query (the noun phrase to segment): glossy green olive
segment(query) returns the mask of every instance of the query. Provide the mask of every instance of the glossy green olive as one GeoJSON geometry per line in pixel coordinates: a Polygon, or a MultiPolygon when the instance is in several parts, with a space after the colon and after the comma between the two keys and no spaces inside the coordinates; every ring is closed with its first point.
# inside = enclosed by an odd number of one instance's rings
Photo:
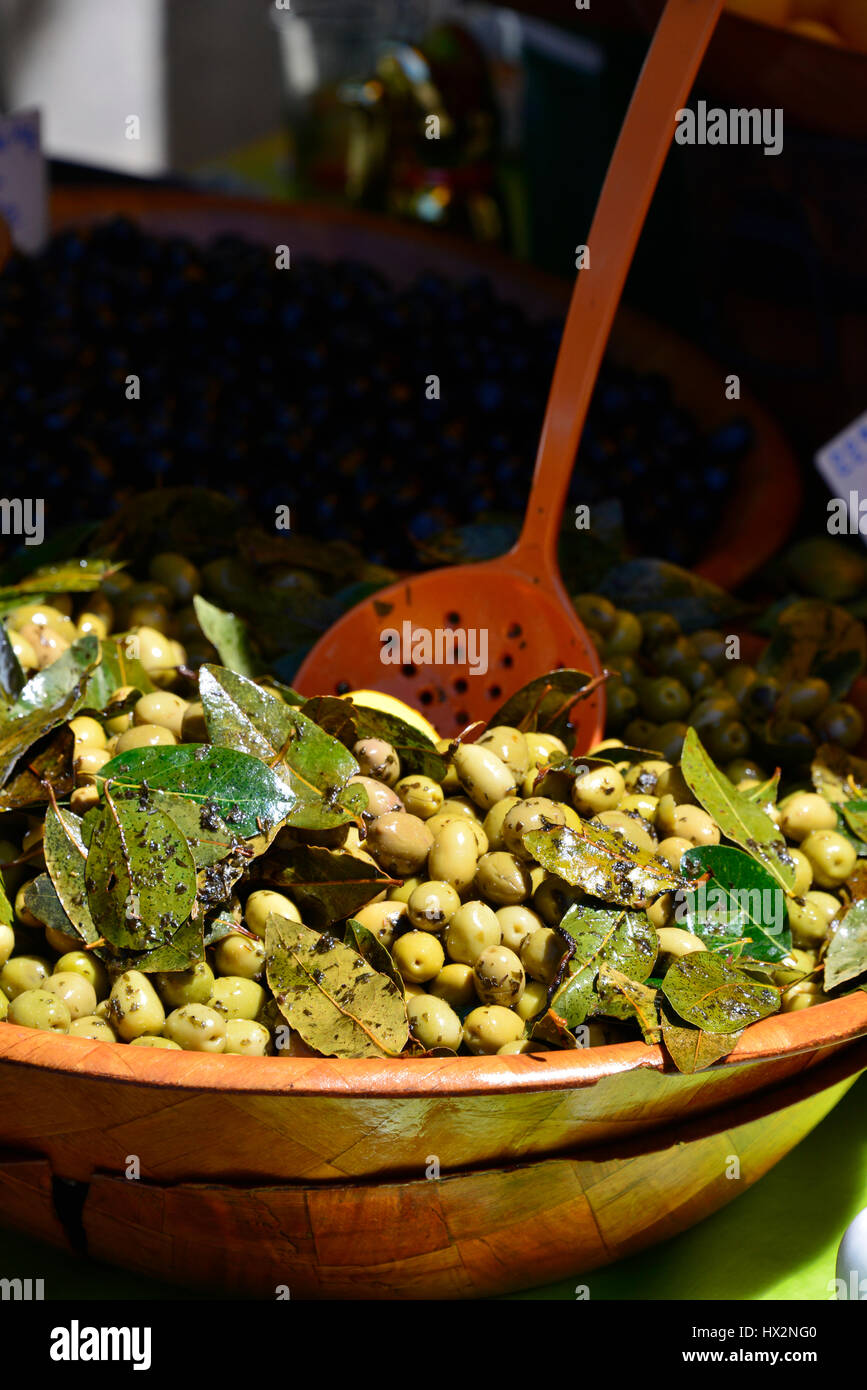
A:
{"type": "Polygon", "coordinates": [[[621,802],[625,793],[625,785],[623,777],[614,765],[592,769],[576,778],[572,784],[571,795],[573,806],[584,817],[589,818],[603,811],[617,809],[621,802]]]}
{"type": "Polygon", "coordinates": [[[168,1038],[157,1035],[145,1034],[131,1039],[129,1045],[161,1050],[182,1050],[178,1043],[168,1038]]]}
{"type": "Polygon", "coordinates": [[[693,650],[700,659],[709,663],[716,673],[720,673],[726,669],[728,662],[728,637],[718,630],[710,629],[703,629],[690,634],[690,642],[693,650]]]}
{"type": "Polygon", "coordinates": [[[476,1002],[475,982],[472,965],[456,962],[448,962],[428,985],[428,993],[443,1000],[456,1010],[465,1010],[476,1002]]]}
{"type": "Polygon", "coordinates": [[[412,1035],[425,1049],[446,1048],[457,1051],[462,1041],[463,1029],[459,1016],[444,998],[428,993],[407,1000],[407,1014],[412,1035]]]}
{"type": "Polygon", "coordinates": [[[655,736],[655,744],[664,759],[676,764],[681,757],[684,741],[689,727],[683,720],[672,720],[658,726],[655,736]]]}
{"type": "Polygon", "coordinates": [[[7,1021],[16,1025],[64,1034],[68,1032],[71,1021],[71,1015],[64,1001],[59,997],[43,988],[36,988],[21,991],[9,1003],[7,1017],[7,1021]]]}
{"type": "Polygon", "coordinates": [[[570,885],[563,879],[544,870],[545,875],[534,889],[532,896],[532,907],[548,926],[558,925],[569,908],[574,904],[584,900],[584,894],[580,888],[570,885]]]}
{"type": "Polygon", "coordinates": [[[202,581],[199,571],[193,562],[179,552],[159,552],[150,559],[149,573],[152,580],[166,587],[175,601],[181,604],[190,603],[194,595],[200,592],[202,581]]]}
{"type": "Polygon", "coordinates": [[[503,798],[516,792],[516,778],[511,769],[492,751],[477,744],[459,745],[453,756],[454,765],[461,785],[476,804],[487,811],[503,798]]]}
{"type": "Polygon", "coordinates": [[[534,857],[524,843],[524,836],[536,831],[565,824],[565,818],[561,806],[549,798],[542,796],[535,796],[520,801],[507,812],[502,823],[502,838],[505,850],[493,853],[508,853],[525,862],[531,861],[534,857]]]}
{"type": "Polygon", "coordinates": [[[500,924],[493,910],[482,900],[472,900],[463,904],[453,917],[446,930],[445,937],[445,946],[449,959],[453,962],[473,966],[481,953],[489,946],[500,944],[501,938],[500,924]]]}
{"type": "Polygon", "coordinates": [[[226,1040],[226,1019],[223,1013],[205,1004],[188,1004],[171,1012],[165,1020],[162,1036],[176,1043],[183,1050],[213,1053],[225,1052],[226,1040]]]}
{"type": "Polygon", "coordinates": [[[654,759],[646,759],[631,766],[626,773],[624,779],[625,788],[629,792],[645,792],[655,795],[658,780],[661,774],[669,769],[671,765],[667,761],[654,759]]]}
{"type": "Polygon", "coordinates": [[[214,964],[217,975],[241,976],[251,980],[257,980],[264,974],[266,957],[265,943],[260,939],[254,940],[240,934],[232,934],[219,941],[214,950],[214,964]]]}
{"type": "Polygon", "coordinates": [[[410,814],[426,821],[442,807],[444,799],[443,788],[430,777],[414,774],[401,778],[395,785],[394,790],[400,798],[406,811],[410,814]]]}
{"type": "Polygon", "coordinates": [[[673,796],[677,804],[689,804],[695,800],[679,766],[672,765],[660,772],[656,780],[655,795],[658,803],[663,797],[673,796]]]}
{"type": "Polygon", "coordinates": [[[769,716],[776,707],[782,692],[781,683],[775,677],[757,674],[755,680],[750,682],[740,701],[742,708],[757,716],[769,716]]]}
{"type": "Polygon", "coordinates": [[[545,925],[541,917],[524,903],[497,908],[496,916],[500,925],[502,945],[519,954],[521,947],[528,936],[545,925]]]}
{"type": "Polygon", "coordinates": [[[70,1023],[68,1030],[70,1036],[81,1037],[97,1041],[117,1043],[117,1035],[107,1022],[94,1015],[90,1015],[73,1019],[70,1023]]]}
{"type": "Polygon", "coordinates": [[[777,713],[785,717],[808,722],[812,721],[828,704],[831,698],[831,691],[828,682],[818,677],[809,677],[798,680],[790,680],[783,688],[777,708],[777,713]]]}
{"type": "Polygon", "coordinates": [[[635,716],[639,707],[639,697],[636,690],[619,677],[612,677],[606,685],[606,712],[608,728],[622,729],[635,716]]]}
{"type": "Polygon", "coordinates": [[[820,741],[836,743],[848,750],[858,747],[864,732],[864,723],[862,715],[855,706],[847,702],[835,702],[826,706],[815,720],[814,729],[820,741]]]}
{"type": "Polygon", "coordinates": [[[171,1010],[190,1003],[207,1003],[213,990],[215,977],[210,965],[206,961],[201,961],[184,971],[159,973],[154,976],[154,982],[162,1000],[171,1010]]]}
{"type": "Polygon", "coordinates": [[[497,851],[485,854],[479,859],[474,881],[475,889],[482,898],[497,905],[510,905],[527,901],[532,890],[531,878],[526,865],[514,855],[505,851],[497,851]]]}
{"type": "MultiPolygon", "coordinates": [[[[434,841],[426,822],[403,811],[396,811],[379,816],[370,824],[366,841],[368,850],[387,872],[397,877],[405,877],[421,868],[432,848],[434,841]]],[[[432,870],[430,876],[440,878],[446,876],[432,870]]]]}
{"type": "Polygon", "coordinates": [[[144,1034],[154,1034],[162,1031],[166,1016],[163,1006],[149,978],[141,971],[131,970],[123,973],[114,982],[108,1001],[107,1020],[119,1035],[127,1042],[144,1034]]]}
{"type": "Polygon", "coordinates": [[[671,834],[686,839],[694,846],[720,843],[720,829],[709,814],[700,807],[692,805],[677,805],[674,812],[671,834]]]}
{"type": "Polygon", "coordinates": [[[409,918],[413,926],[422,930],[437,933],[443,931],[461,905],[460,896],[451,883],[443,880],[427,880],[414,890],[407,905],[409,918]]]}
{"type": "Polygon", "coordinates": [[[51,963],[46,958],[29,955],[14,955],[6,961],[0,973],[0,988],[10,1002],[23,992],[42,988],[45,980],[49,977],[52,971],[51,963]]]}
{"type": "MultiPolygon", "coordinates": [[[[397,785],[393,788],[368,776],[357,774],[349,779],[348,787],[359,786],[365,791],[367,806],[363,813],[365,820],[370,821],[390,813],[410,810],[398,794],[397,785]]],[[[418,813],[410,812],[414,817],[418,813]]]]}
{"type": "Polygon", "coordinates": [[[354,919],[371,931],[386,948],[390,949],[395,938],[411,927],[407,903],[390,898],[376,903],[367,904],[353,913],[354,919]]]}
{"type": "Polygon", "coordinates": [[[459,894],[463,894],[471,885],[475,876],[478,853],[476,838],[469,822],[456,819],[442,825],[434,836],[428,859],[428,869],[430,878],[450,882],[459,894]]]}
{"type": "Polygon", "coordinates": [[[801,849],[789,847],[788,853],[795,866],[795,879],[790,891],[794,897],[803,897],[811,888],[813,881],[813,868],[810,861],[801,849]]]}
{"type": "Polygon", "coordinates": [[[483,733],[477,741],[476,746],[489,749],[508,767],[516,779],[523,776],[529,766],[529,750],[523,732],[511,726],[500,725],[491,727],[483,733]]]}
{"type": "Polygon", "coordinates": [[[388,741],[378,738],[366,738],[354,743],[353,753],[359,765],[360,773],[389,786],[394,786],[399,779],[401,771],[399,758],[394,748],[388,741]]]}
{"type": "Polygon", "coordinates": [[[0,923],[0,970],[5,965],[12,953],[15,947],[15,935],[12,927],[4,923],[0,923]]]}
{"type": "Polygon", "coordinates": [[[580,593],[572,597],[572,603],[579,618],[587,628],[595,630],[604,638],[613,630],[618,616],[618,611],[613,603],[603,596],[591,593],[580,593]]]}
{"type": "Polygon", "coordinates": [[[842,904],[828,895],[811,889],[800,901],[790,897],[787,901],[788,914],[794,944],[807,948],[820,945],[826,938],[829,926],[835,915],[843,911],[842,904]]]}
{"type": "Polygon", "coordinates": [[[642,645],[644,650],[652,652],[658,647],[670,644],[681,636],[679,625],[677,621],[670,613],[660,610],[649,610],[640,615],[640,621],[642,629],[642,645]]]}
{"type": "Polygon", "coordinates": [[[500,850],[506,848],[503,836],[503,826],[506,815],[512,808],[521,804],[522,798],[514,795],[500,799],[487,813],[483,823],[483,828],[488,840],[490,850],[500,850]]]}
{"type": "Polygon", "coordinates": [[[271,1037],[268,1029],[258,1022],[245,1018],[234,1017],[226,1021],[226,1036],[224,1052],[228,1054],[250,1056],[267,1056],[271,1050],[271,1037]]]}
{"type": "Polygon", "coordinates": [[[706,747],[712,758],[719,764],[737,757],[741,757],[749,751],[751,740],[750,734],[745,724],[738,720],[733,720],[728,723],[709,731],[706,740],[706,747]]]}
{"type": "Polygon", "coordinates": [[[765,727],[764,736],[771,749],[773,756],[786,766],[808,762],[813,756],[817,743],[816,736],[805,722],[774,716],[765,727]]]}
{"type": "Polygon", "coordinates": [[[640,817],[616,810],[601,813],[593,818],[592,824],[597,824],[603,826],[617,834],[625,841],[641,850],[651,853],[655,852],[657,841],[651,825],[640,817]]]}
{"type": "Polygon", "coordinates": [[[551,984],[567,949],[567,944],[563,937],[549,927],[543,927],[527,937],[521,947],[520,958],[527,975],[544,984],[551,984]]]}
{"type": "Polygon", "coordinates": [[[477,995],[482,1003],[514,1007],[523,992],[525,981],[524,969],[520,957],[505,945],[487,947],[477,959],[473,967],[477,995]]]}
{"type": "Polygon", "coordinates": [[[833,829],[812,831],[801,843],[801,851],[810,863],[815,881],[819,888],[827,889],[836,887],[843,883],[853,871],[856,861],[856,849],[850,841],[833,829]]]}
{"type": "Polygon", "coordinates": [[[93,953],[76,949],[65,953],[56,961],[53,973],[72,972],[81,976],[90,983],[94,990],[97,1001],[104,998],[110,993],[110,981],[104,965],[93,953]]]}
{"type": "MultiPolygon", "coordinates": [[[[297,922],[301,922],[301,915],[295,904],[286,895],[270,890],[256,890],[247,897],[244,909],[244,921],[246,926],[264,940],[268,917],[273,914],[297,922]]],[[[205,1002],[201,1000],[190,1000],[182,1002],[205,1002]]]]}
{"type": "Polygon", "coordinates": [[[182,737],[183,721],[187,706],[187,702],[169,691],[156,691],[142,696],[136,704],[133,710],[134,725],[141,726],[156,725],[170,730],[179,741],[182,737]]]}
{"type": "Polygon", "coordinates": [[[618,610],[613,626],[604,636],[603,652],[606,657],[615,658],[621,654],[633,654],[640,649],[643,634],[640,621],[637,616],[625,610],[618,610]]]}
{"type": "Polygon", "coordinates": [[[464,1020],[463,1029],[463,1040],[469,1052],[475,1055],[493,1055],[507,1042],[520,1040],[524,1033],[524,1022],[517,1013],[506,1007],[495,1005],[483,1005],[471,1011],[464,1020]]]}
{"type": "Polygon", "coordinates": [[[693,842],[680,835],[671,835],[661,840],[657,845],[655,851],[656,855],[665,861],[673,869],[679,873],[683,854],[694,848],[693,842]]]}
{"type": "Polygon", "coordinates": [[[75,971],[56,971],[45,980],[43,988],[62,1000],[67,1007],[71,1020],[92,1015],[97,1005],[97,996],[93,985],[80,974],[75,971]]]}
{"type": "Polygon", "coordinates": [[[437,937],[426,931],[412,930],[399,937],[392,949],[392,956],[396,967],[403,978],[413,983],[422,984],[434,978],[443,967],[445,960],[443,947],[437,937]]]}
{"type": "Polygon", "coordinates": [[[718,689],[711,693],[703,694],[691,707],[689,721],[703,738],[710,730],[718,728],[738,718],[741,711],[734,696],[723,690],[718,689]]]}
{"type": "Polygon", "coordinates": [[[666,893],[657,898],[646,910],[648,919],[653,927],[658,932],[666,928],[674,927],[677,922],[677,904],[674,893],[666,893]]]}
{"type": "Polygon", "coordinates": [[[514,1008],[519,1017],[526,1021],[534,1018],[546,1009],[548,989],[545,983],[532,979],[526,979],[524,989],[514,1008]]]}
{"type": "Polygon", "coordinates": [[[731,760],[725,767],[725,772],[729,779],[736,785],[746,780],[750,780],[754,782],[761,782],[766,780],[766,775],[760,765],[751,759],[742,757],[731,760]]]}
{"type": "Polygon", "coordinates": [[[254,980],[239,976],[225,975],[214,980],[211,994],[207,1002],[208,1006],[224,1015],[228,1019],[252,1020],[258,1017],[267,997],[264,988],[254,980]]]}
{"type": "Polygon", "coordinates": [[[787,839],[801,843],[812,831],[836,829],[837,823],[837,815],[833,806],[817,793],[809,792],[796,792],[779,801],[780,827],[787,839]]]}
{"type": "Polygon", "coordinates": [[[725,688],[737,701],[739,706],[743,705],[748,693],[758,678],[756,671],[748,664],[744,662],[738,662],[723,673],[723,684],[725,688]]]}
{"type": "Polygon", "coordinates": [[[675,677],[662,675],[650,678],[642,682],[639,691],[639,696],[643,713],[651,720],[661,723],[666,721],[682,719],[689,709],[692,702],[690,691],[675,677]]]}
{"type": "Polygon", "coordinates": [[[707,946],[701,939],[689,931],[673,926],[664,926],[657,929],[660,958],[668,961],[682,958],[687,955],[706,950],[707,946]]]}

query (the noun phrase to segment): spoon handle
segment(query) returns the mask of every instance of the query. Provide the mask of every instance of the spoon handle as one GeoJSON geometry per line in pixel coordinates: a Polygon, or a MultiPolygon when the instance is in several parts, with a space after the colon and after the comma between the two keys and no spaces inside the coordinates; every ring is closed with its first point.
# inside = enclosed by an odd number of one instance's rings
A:
{"type": "Polygon", "coordinates": [[[676,114],[686,100],[717,23],[724,0],[668,0],[642,67],[605,179],[588,238],[590,265],[579,273],[572,295],[549,395],[523,530],[513,553],[522,555],[524,567],[537,574],[540,569],[556,572],[556,549],[562,513],[574,462],[604,352],[626,277],[675,130],[676,114]]]}

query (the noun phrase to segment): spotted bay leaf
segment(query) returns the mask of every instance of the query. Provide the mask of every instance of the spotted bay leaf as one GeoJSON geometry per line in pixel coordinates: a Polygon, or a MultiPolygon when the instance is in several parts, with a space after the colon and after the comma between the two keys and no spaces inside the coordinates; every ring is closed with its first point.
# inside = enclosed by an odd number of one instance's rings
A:
{"type": "Polygon", "coordinates": [[[649,853],[634,846],[606,827],[584,823],[580,833],[567,827],[557,827],[532,832],[524,837],[524,845],[543,867],[592,896],[623,907],[642,907],[659,894],[674,891],[687,885],[686,881],[675,871],[649,853]]]}
{"type": "Polygon", "coordinates": [[[85,885],[90,913],[106,940],[118,951],[149,952],[170,942],[192,911],[196,896],[196,872],[192,852],[174,821],[160,810],[142,810],[130,802],[115,802],[106,789],[105,800],[91,838],[85,868],[85,885]]]}
{"type": "Polygon", "coordinates": [[[199,625],[208,641],[214,646],[224,666],[246,677],[254,677],[257,667],[250,645],[246,624],[234,613],[223,610],[209,602],[200,595],[194,595],[193,604],[199,625]]]}
{"type": "Polygon", "coordinates": [[[354,820],[367,805],[361,788],[347,788],[348,779],[360,771],[351,753],[337,740],[300,712],[253,682],[223,667],[204,665],[199,674],[199,688],[209,735],[214,745],[238,750],[262,760],[289,786],[295,801],[286,817],[290,825],[307,829],[326,829],[354,820]]]}
{"type": "Polygon", "coordinates": [[[756,981],[727,963],[712,951],[693,952],[672,963],[663,980],[662,991],[675,1013],[681,1020],[712,1033],[736,1033],[751,1023],[777,1012],[780,1006],[781,992],[779,988],[756,981]]]}
{"type": "Polygon", "coordinates": [[[694,728],[689,728],[685,737],[681,759],[681,770],[690,789],[705,810],[716,822],[722,834],[742,847],[746,852],[763,865],[784,890],[791,891],[795,881],[796,864],[777,826],[761,807],[736,790],[727,776],[718,769],[704,748],[694,728]]]}
{"type": "Polygon", "coordinates": [[[56,661],[33,676],[22,689],[14,703],[4,711],[0,725],[0,786],[5,784],[19,759],[43,736],[71,717],[81,704],[87,678],[95,667],[99,656],[99,646],[96,638],[89,635],[74,642],[56,661]]]}
{"type": "Polygon", "coordinates": [[[50,799],[49,786],[59,800],[67,797],[74,787],[74,775],[72,765],[75,739],[72,730],[66,725],[46,737],[27,752],[0,793],[0,811],[15,810],[41,805],[50,799]]]}
{"type": "Polygon", "coordinates": [[[847,838],[855,837],[856,841],[861,843],[859,853],[867,852],[864,847],[867,840],[867,800],[858,799],[837,804],[838,815],[844,822],[844,831],[852,832],[847,838]]]}
{"type": "Polygon", "coordinates": [[[666,1002],[661,1013],[662,1040],[678,1071],[682,1073],[691,1074],[705,1069],[731,1052],[741,1036],[741,1032],[713,1033],[700,1028],[687,1026],[674,1014],[666,1002]]]}
{"type": "Polygon", "coordinates": [[[853,903],[843,917],[832,936],[824,961],[824,988],[828,991],[867,972],[867,901],[863,900],[853,903]]]}
{"type": "Polygon", "coordinates": [[[297,843],[274,847],[257,867],[257,873],[275,887],[289,890],[306,920],[312,926],[322,930],[338,920],[347,918],[381,892],[400,881],[390,877],[375,865],[346,852],[297,843]]]}
{"type": "Polygon", "coordinates": [[[89,945],[98,941],[103,933],[93,920],[85,882],[85,871],[88,852],[83,842],[80,819],[70,811],[52,805],[47,810],[44,828],[44,853],[47,871],[61,906],[77,934],[89,945]]]}
{"type": "Polygon", "coordinates": [[[390,978],[403,996],[405,992],[405,985],[388,949],[376,936],[373,932],[355,919],[349,918],[344,933],[344,942],[360,953],[374,969],[390,978]]]}
{"type": "Polygon", "coordinates": [[[789,954],[792,944],[787,918],[786,895],[769,871],[756,860],[739,849],[721,845],[701,845],[686,851],[681,859],[681,871],[693,880],[709,873],[711,878],[682,893],[684,925],[713,949],[746,938],[751,959],[772,962],[779,961],[789,954]]]}
{"type": "Polygon", "coordinates": [[[601,966],[606,963],[638,982],[645,980],[652,971],[659,949],[656,933],[644,913],[632,912],[602,904],[580,904],[572,905],[562,920],[559,928],[575,942],[575,951],[567,963],[565,977],[551,995],[548,1007],[571,1028],[578,1026],[594,1009],[596,983],[601,966]]]}
{"type": "Polygon", "coordinates": [[[597,1002],[593,1011],[594,1015],[625,1020],[634,1019],[638,1022],[645,1040],[649,1044],[659,1043],[661,1036],[660,1015],[657,990],[623,972],[604,961],[600,966],[597,981],[597,1002]]]}
{"type": "Polygon", "coordinates": [[[373,968],[363,955],[328,934],[321,934],[304,925],[271,914],[266,925],[267,979],[283,1017],[308,1045],[327,1056],[356,1057],[397,1056],[408,1040],[409,1030],[405,1000],[393,980],[373,968]]]}
{"type": "Polygon", "coordinates": [[[562,668],[536,678],[509,697],[488,720],[489,727],[504,725],[555,735],[569,743],[571,732],[568,715],[575,702],[590,695],[591,678],[589,674],[570,668],[562,668]]]}
{"type": "Polygon", "coordinates": [[[82,935],[66,912],[53,882],[48,873],[41,873],[27,884],[24,896],[25,905],[39,921],[48,926],[72,936],[80,935],[83,944],[89,944],[98,939],[98,932],[91,937],[82,935]]]}
{"type": "Polygon", "coordinates": [[[183,815],[177,804],[185,800],[197,805],[201,836],[196,835],[199,863],[207,856],[206,842],[212,834],[214,851],[222,846],[222,838],[231,833],[237,840],[250,841],[261,835],[267,837],[286,821],[296,802],[295,793],[277,773],[255,756],[229,748],[197,744],[135,748],[112,758],[97,774],[97,785],[102,790],[109,781],[114,789],[135,790],[147,802],[149,792],[164,793],[163,808],[169,815],[183,815]]]}
{"type": "Polygon", "coordinates": [[[114,561],[90,557],[72,559],[42,566],[14,584],[0,588],[0,603],[28,602],[45,594],[95,591],[108,576],[121,569],[122,565],[114,561]]]}
{"type": "Polygon", "coordinates": [[[144,972],[171,972],[187,970],[204,957],[204,944],[203,926],[200,919],[188,919],[179,926],[169,940],[148,950],[106,954],[98,951],[103,959],[108,959],[115,968],[125,971],[134,969],[144,972]]]}

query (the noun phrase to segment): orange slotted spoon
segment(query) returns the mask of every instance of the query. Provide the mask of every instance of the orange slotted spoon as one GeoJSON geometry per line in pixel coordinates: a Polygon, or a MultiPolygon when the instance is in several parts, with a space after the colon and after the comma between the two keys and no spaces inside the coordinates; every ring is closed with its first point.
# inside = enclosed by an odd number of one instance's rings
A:
{"type": "MultiPolygon", "coordinates": [[[[476,719],[488,719],[510,694],[539,675],[561,666],[576,667],[593,677],[601,675],[599,659],[564,589],[557,565],[557,539],[574,460],[618,302],[675,127],[676,113],[684,104],[719,17],[724,0],[668,0],[647,55],[610,164],[589,235],[590,266],[579,275],[570,304],[546,410],[525,521],[518,542],[509,553],[493,561],[440,569],[401,580],[349,610],[316,644],[300,668],[295,683],[303,694],[331,695],[363,687],[384,691],[423,711],[445,737],[476,719]],[[382,658],[400,649],[400,665],[382,658]]],[[[585,748],[603,735],[605,702],[599,688],[573,709],[577,747],[585,748]]]]}

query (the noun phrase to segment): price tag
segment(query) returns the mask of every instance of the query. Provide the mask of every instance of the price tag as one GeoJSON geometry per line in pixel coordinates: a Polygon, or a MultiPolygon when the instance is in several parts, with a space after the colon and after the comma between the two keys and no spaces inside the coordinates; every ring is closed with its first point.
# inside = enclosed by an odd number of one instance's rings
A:
{"type": "Polygon", "coordinates": [[[33,110],[0,118],[0,214],[7,224],[14,246],[26,253],[36,253],[44,246],[48,231],[46,166],[41,145],[39,110],[33,110]]]}
{"type": "MultiPolygon", "coordinates": [[[[836,533],[858,534],[867,545],[867,527],[861,528],[862,499],[867,512],[867,411],[815,454],[815,465],[835,498],[841,500],[840,513],[845,506],[849,525],[833,527],[836,533]]],[[[829,502],[829,513],[833,506],[829,502]]]]}

